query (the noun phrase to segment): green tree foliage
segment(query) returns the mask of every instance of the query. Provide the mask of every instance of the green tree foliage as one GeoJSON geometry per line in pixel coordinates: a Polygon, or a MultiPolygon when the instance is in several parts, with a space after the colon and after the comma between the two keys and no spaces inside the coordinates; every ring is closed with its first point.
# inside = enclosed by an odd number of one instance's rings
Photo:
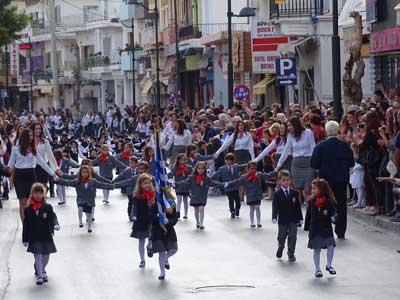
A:
{"type": "Polygon", "coordinates": [[[16,6],[11,4],[12,0],[0,0],[0,47],[10,43],[14,40],[20,37],[18,34],[21,31],[27,26],[30,20],[30,16],[24,13],[19,13],[16,6]]]}

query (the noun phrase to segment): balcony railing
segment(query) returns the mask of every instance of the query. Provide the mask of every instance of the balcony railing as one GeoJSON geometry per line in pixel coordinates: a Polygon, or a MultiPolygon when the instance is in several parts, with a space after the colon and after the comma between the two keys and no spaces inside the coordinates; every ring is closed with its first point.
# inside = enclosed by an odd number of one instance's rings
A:
{"type": "MultiPolygon", "coordinates": [[[[227,31],[228,29],[228,24],[226,23],[209,23],[205,24],[199,24],[195,25],[200,31],[202,36],[205,36],[215,34],[221,32],[227,31]]],[[[250,29],[250,24],[246,23],[233,23],[232,26],[232,30],[235,31],[249,31],[250,29]]]]}
{"type": "Polygon", "coordinates": [[[324,9],[328,8],[329,4],[327,0],[286,0],[285,4],[276,4],[276,0],[270,0],[270,15],[271,19],[287,18],[296,17],[308,17],[322,15],[324,14],[324,9]]]}

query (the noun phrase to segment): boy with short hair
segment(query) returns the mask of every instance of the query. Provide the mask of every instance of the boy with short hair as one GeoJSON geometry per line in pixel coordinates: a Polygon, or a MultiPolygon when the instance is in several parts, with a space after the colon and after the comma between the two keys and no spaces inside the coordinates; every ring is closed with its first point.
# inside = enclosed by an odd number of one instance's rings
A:
{"type": "MultiPolygon", "coordinates": [[[[229,153],[224,156],[225,161],[225,165],[217,170],[217,171],[211,178],[216,181],[224,183],[234,181],[240,177],[239,173],[244,171],[247,165],[239,165],[235,163],[235,156],[233,153],[229,153]]],[[[228,198],[229,202],[229,207],[232,219],[239,217],[241,205],[240,195],[239,194],[239,189],[235,186],[225,188],[225,192],[228,198]]]]}
{"type": "Polygon", "coordinates": [[[296,261],[295,250],[297,238],[297,224],[303,222],[303,217],[301,207],[298,198],[298,194],[295,190],[291,189],[291,185],[292,179],[289,171],[285,170],[281,170],[278,174],[278,182],[280,187],[281,188],[274,193],[272,207],[272,221],[274,225],[278,222],[278,249],[276,253],[276,258],[281,258],[285,246],[286,238],[288,239],[288,255],[289,261],[296,261]]]}

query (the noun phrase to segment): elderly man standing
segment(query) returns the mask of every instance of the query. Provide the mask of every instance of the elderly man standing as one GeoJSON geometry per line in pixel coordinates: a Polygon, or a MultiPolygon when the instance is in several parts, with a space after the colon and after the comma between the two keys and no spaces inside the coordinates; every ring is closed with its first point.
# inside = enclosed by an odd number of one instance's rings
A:
{"type": "Polygon", "coordinates": [[[351,149],[347,143],[338,139],[337,137],[339,128],[339,124],[334,121],[330,121],[326,124],[325,128],[327,135],[327,139],[318,144],[314,149],[311,160],[311,167],[319,171],[319,177],[327,180],[334,193],[337,204],[337,214],[335,232],[339,239],[344,239],[347,225],[347,208],[346,203],[347,193],[347,188],[349,181],[350,168],[352,168],[355,164],[353,154],[351,149]]]}

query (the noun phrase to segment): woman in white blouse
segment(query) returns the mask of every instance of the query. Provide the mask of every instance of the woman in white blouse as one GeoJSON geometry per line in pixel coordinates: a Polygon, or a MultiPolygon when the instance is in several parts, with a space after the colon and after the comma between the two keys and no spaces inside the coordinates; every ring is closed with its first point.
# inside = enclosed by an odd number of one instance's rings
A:
{"type": "Polygon", "coordinates": [[[149,125],[145,120],[144,116],[139,114],[138,121],[135,131],[139,132],[140,137],[143,139],[148,135],[149,129],[149,125]]]}
{"type": "Polygon", "coordinates": [[[312,131],[304,128],[299,117],[292,117],[288,124],[288,129],[289,133],[285,147],[276,167],[275,171],[278,172],[285,162],[290,153],[293,152],[293,158],[291,166],[291,173],[293,181],[293,187],[299,192],[300,202],[304,192],[306,197],[310,195],[312,182],[314,174],[314,171],[311,167],[310,161],[315,145],[314,137],[312,131]]]}
{"type": "Polygon", "coordinates": [[[182,153],[186,153],[186,147],[192,144],[192,135],[188,129],[187,130],[186,124],[183,120],[179,119],[175,124],[175,128],[174,133],[170,136],[168,137],[168,141],[165,147],[165,148],[168,152],[169,151],[173,144],[172,153],[170,160],[171,165],[173,165],[175,161],[178,154],[182,153]]]}
{"type": "MultiPolygon", "coordinates": [[[[51,146],[49,142],[45,137],[42,125],[39,123],[34,123],[31,128],[33,130],[35,146],[38,153],[45,162],[50,165],[50,168],[55,172],[58,168],[51,146]]],[[[49,176],[47,172],[38,164],[35,171],[36,173],[36,181],[41,183],[46,187],[49,181],[49,176]]],[[[54,198],[54,183],[50,188],[50,196],[54,198]]]]}
{"type": "Polygon", "coordinates": [[[233,147],[236,158],[236,162],[239,164],[243,164],[247,163],[251,160],[255,160],[255,155],[252,137],[250,133],[246,131],[245,123],[241,120],[236,123],[236,128],[234,132],[231,136],[227,138],[220,148],[217,151],[213,156],[217,157],[226,150],[232,145],[233,147]]]}
{"type": "Polygon", "coordinates": [[[24,209],[27,205],[27,200],[29,199],[32,185],[36,182],[36,177],[35,170],[37,165],[40,165],[50,176],[54,176],[55,172],[51,169],[38,153],[35,145],[33,133],[31,129],[25,129],[20,136],[18,146],[13,147],[8,165],[8,171],[10,172],[14,170],[14,183],[16,192],[19,202],[20,217],[22,222],[24,218],[24,209]]]}

